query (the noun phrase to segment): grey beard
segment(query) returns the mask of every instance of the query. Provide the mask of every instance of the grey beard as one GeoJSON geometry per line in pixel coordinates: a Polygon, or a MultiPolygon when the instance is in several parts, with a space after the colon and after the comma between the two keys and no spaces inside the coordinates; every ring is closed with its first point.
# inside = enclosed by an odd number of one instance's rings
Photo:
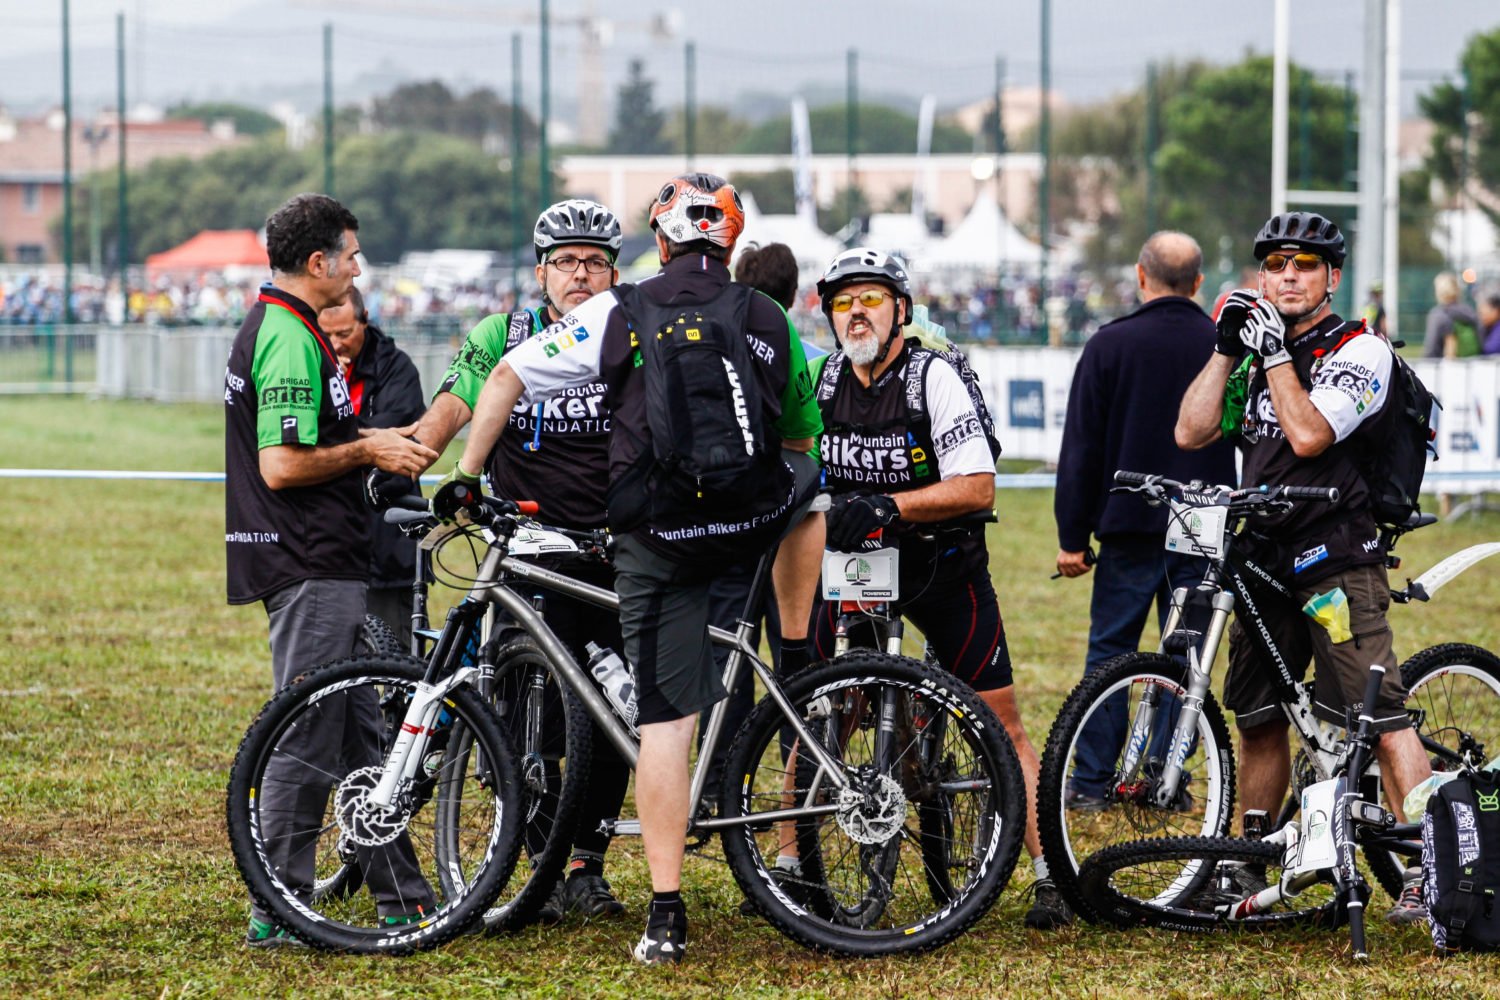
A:
{"type": "Polygon", "coordinates": [[[853,364],[863,367],[867,367],[873,364],[879,355],[881,346],[877,338],[871,337],[845,344],[845,354],[853,364]]]}

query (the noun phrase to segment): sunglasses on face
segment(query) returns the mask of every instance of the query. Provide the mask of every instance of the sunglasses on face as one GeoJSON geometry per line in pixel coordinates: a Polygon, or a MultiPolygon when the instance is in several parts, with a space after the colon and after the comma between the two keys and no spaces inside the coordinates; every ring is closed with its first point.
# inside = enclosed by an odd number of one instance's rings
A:
{"type": "Polygon", "coordinates": [[[580,258],[569,256],[548,259],[547,263],[566,273],[575,273],[581,263],[589,274],[601,274],[610,270],[611,266],[610,262],[607,258],[601,257],[580,258]]]}
{"type": "Polygon", "coordinates": [[[834,295],[829,304],[832,312],[841,313],[849,311],[857,297],[861,305],[868,309],[873,309],[878,307],[891,297],[889,293],[875,289],[861,291],[857,296],[846,294],[834,295]]]}
{"type": "Polygon", "coordinates": [[[1275,273],[1283,271],[1289,262],[1300,272],[1310,272],[1318,270],[1324,267],[1325,263],[1324,259],[1316,254],[1306,253],[1300,253],[1293,255],[1272,253],[1262,261],[1262,270],[1275,273]]]}

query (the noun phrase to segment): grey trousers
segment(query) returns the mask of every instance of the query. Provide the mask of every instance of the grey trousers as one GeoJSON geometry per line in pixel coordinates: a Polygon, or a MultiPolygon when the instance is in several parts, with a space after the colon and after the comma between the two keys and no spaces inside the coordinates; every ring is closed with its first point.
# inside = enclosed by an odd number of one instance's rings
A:
{"type": "MultiPolygon", "coordinates": [[[[300,715],[278,741],[277,752],[268,763],[259,793],[262,834],[270,861],[287,886],[302,897],[310,896],[316,875],[331,875],[336,837],[324,828],[332,819],[325,816],[331,792],[352,770],[379,763],[383,721],[374,689],[360,688],[324,698],[300,715]]],[[[317,579],[290,586],[264,599],[269,621],[274,686],[277,691],[314,666],[352,654],[365,611],[366,585],[361,581],[317,579]]],[[[374,895],[380,916],[404,915],[433,907],[433,893],[422,874],[408,837],[404,834],[387,844],[358,851],[365,883],[374,895]]],[[[257,920],[268,916],[256,910],[257,920]]]]}

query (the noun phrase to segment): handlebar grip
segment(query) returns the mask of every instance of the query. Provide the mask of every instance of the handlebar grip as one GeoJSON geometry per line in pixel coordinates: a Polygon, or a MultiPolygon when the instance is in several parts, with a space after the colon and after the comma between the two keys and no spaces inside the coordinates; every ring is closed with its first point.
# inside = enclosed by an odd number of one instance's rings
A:
{"type": "Polygon", "coordinates": [[[1282,488],[1283,495],[1290,499],[1299,499],[1334,503],[1338,501],[1340,494],[1338,488],[1326,488],[1287,486],[1282,488]]]}
{"type": "Polygon", "coordinates": [[[1150,475],[1123,470],[1117,470],[1114,474],[1114,481],[1119,484],[1126,485],[1139,484],[1143,484],[1147,482],[1151,479],[1150,475]]]}
{"type": "Polygon", "coordinates": [[[410,493],[387,498],[390,507],[402,510],[426,513],[430,511],[429,501],[419,493],[410,493]]]}
{"type": "Polygon", "coordinates": [[[411,524],[434,519],[425,506],[422,510],[389,509],[384,512],[383,519],[384,523],[397,526],[411,524]]]}
{"type": "Polygon", "coordinates": [[[534,516],[539,513],[540,507],[538,502],[522,500],[523,501],[515,501],[518,513],[529,516],[534,516]]]}

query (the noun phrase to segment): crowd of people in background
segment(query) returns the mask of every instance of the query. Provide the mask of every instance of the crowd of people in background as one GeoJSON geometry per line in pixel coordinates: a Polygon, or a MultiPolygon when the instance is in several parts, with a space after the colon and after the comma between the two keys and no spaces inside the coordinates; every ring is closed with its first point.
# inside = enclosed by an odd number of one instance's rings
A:
{"type": "MultiPolygon", "coordinates": [[[[1065,273],[1051,278],[1044,308],[1041,284],[1034,276],[1004,275],[999,282],[963,289],[943,289],[916,282],[914,298],[958,341],[972,343],[1079,346],[1103,325],[1129,313],[1136,304],[1134,283],[1128,274],[1101,277],[1083,273],[1065,273]]],[[[362,283],[371,318],[395,336],[456,337],[484,316],[513,310],[519,297],[508,273],[438,287],[400,275],[396,268],[370,268],[371,279],[362,283]]],[[[210,273],[187,279],[155,278],[144,286],[132,288],[128,298],[128,322],[162,326],[237,325],[254,305],[261,278],[210,273]]],[[[1425,353],[1432,356],[1500,353],[1500,287],[1478,286],[1468,289],[1446,271],[1434,281],[1436,304],[1426,316],[1425,353]]],[[[63,321],[62,284],[40,273],[0,275],[0,326],[57,324],[63,321]]],[[[72,310],[77,323],[119,323],[123,315],[118,283],[86,277],[73,285],[72,310]]],[[[798,330],[811,340],[829,337],[816,294],[808,290],[787,310],[798,330]]],[[[1365,318],[1383,324],[1385,308],[1373,287],[1365,318]]],[[[523,280],[519,299],[533,298],[538,289],[523,280]]]]}

